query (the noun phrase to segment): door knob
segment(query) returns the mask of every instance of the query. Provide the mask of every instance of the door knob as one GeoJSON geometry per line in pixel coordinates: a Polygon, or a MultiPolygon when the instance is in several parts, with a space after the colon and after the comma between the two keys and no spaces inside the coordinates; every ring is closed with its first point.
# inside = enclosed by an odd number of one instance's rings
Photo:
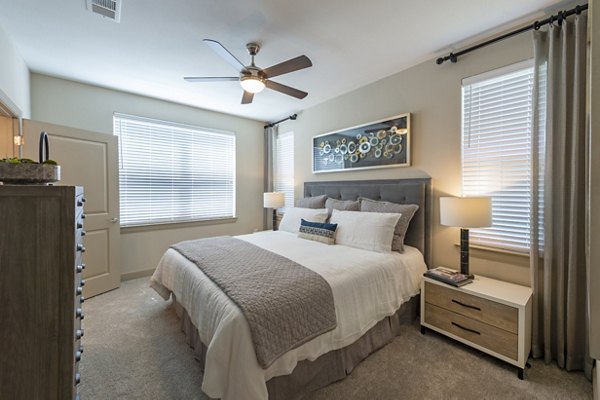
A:
{"type": "Polygon", "coordinates": [[[112,218],[111,221],[111,223],[115,223],[119,221],[119,218],[112,218]]]}

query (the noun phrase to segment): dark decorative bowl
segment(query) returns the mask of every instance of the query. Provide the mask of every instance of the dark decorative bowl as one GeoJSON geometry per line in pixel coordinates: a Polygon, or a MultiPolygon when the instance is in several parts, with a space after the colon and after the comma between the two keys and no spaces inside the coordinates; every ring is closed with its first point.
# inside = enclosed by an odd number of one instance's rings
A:
{"type": "Polygon", "coordinates": [[[46,164],[28,163],[16,164],[4,162],[0,162],[0,181],[7,184],[45,184],[60,181],[60,166],[56,165],[46,164]]]}

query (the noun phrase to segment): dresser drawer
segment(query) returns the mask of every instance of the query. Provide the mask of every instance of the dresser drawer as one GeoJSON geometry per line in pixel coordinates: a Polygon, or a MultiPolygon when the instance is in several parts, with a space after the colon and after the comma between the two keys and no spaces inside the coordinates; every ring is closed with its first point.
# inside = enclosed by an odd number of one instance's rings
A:
{"type": "Polygon", "coordinates": [[[487,324],[444,309],[432,304],[425,304],[425,322],[485,348],[514,360],[518,360],[518,335],[487,324]]]}
{"type": "Polygon", "coordinates": [[[518,335],[518,309],[513,307],[502,304],[436,284],[425,282],[425,302],[445,309],[470,318],[493,326],[518,335]]]}

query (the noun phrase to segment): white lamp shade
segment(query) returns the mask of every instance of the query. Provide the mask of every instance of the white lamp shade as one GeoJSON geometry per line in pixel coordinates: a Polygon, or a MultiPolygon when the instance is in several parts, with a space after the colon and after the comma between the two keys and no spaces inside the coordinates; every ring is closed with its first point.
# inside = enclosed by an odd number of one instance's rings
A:
{"type": "Polygon", "coordinates": [[[466,228],[479,228],[488,227],[492,225],[491,216],[491,197],[440,197],[440,221],[441,225],[448,226],[466,228]]]}
{"type": "Polygon", "coordinates": [[[270,208],[274,209],[283,207],[285,204],[285,194],[282,192],[267,192],[265,193],[264,194],[264,208],[270,208]]]}
{"type": "Polygon", "coordinates": [[[264,81],[258,78],[254,77],[242,77],[240,81],[240,83],[244,90],[247,92],[255,94],[260,92],[265,89],[265,85],[264,81]]]}

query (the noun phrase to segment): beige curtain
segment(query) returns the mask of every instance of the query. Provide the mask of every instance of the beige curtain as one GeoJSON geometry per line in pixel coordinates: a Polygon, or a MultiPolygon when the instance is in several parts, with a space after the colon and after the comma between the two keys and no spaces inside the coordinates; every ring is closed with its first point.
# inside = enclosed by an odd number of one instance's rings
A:
{"type": "MultiPolygon", "coordinates": [[[[264,173],[264,192],[273,192],[274,169],[275,149],[275,143],[278,132],[278,125],[273,126],[266,126],[264,132],[264,144],[265,142],[264,151],[265,156],[264,173]]],[[[264,229],[272,229],[273,227],[272,209],[264,209],[263,221],[264,229]]]]}
{"type": "Polygon", "coordinates": [[[556,360],[559,366],[568,370],[583,370],[591,380],[591,362],[588,351],[588,333],[586,279],[585,227],[586,191],[586,131],[585,127],[587,15],[581,14],[561,23],[552,25],[546,30],[534,31],[534,52],[536,75],[534,86],[534,99],[537,105],[534,111],[533,166],[541,171],[539,185],[533,184],[532,237],[531,256],[532,286],[534,291],[533,306],[533,316],[532,349],[534,357],[543,357],[547,363],[556,360]],[[543,226],[539,226],[538,207],[543,216],[543,226]]]}

